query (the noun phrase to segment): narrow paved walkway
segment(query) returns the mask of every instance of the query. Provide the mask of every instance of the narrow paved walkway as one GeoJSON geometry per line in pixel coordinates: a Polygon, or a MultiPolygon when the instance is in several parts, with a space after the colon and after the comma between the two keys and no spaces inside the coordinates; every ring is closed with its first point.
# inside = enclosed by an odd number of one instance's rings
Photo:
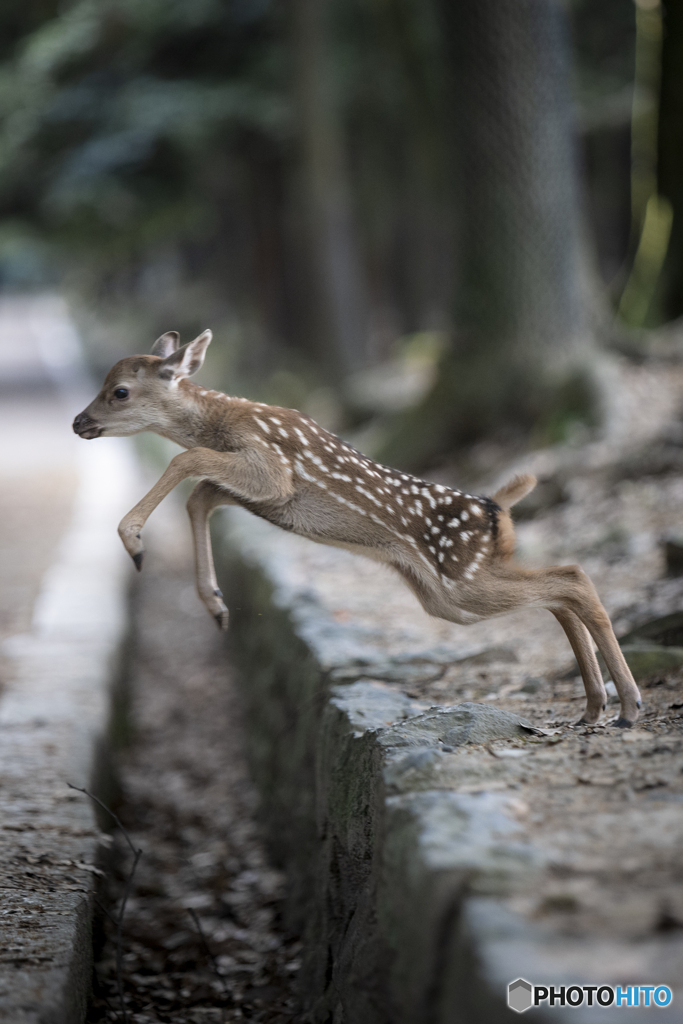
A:
{"type": "MultiPolygon", "coordinates": [[[[5,298],[0,301],[0,652],[3,640],[29,630],[33,609],[43,575],[54,561],[57,545],[69,522],[78,481],[77,448],[79,441],[70,431],[71,412],[48,363],[50,348],[62,344],[54,325],[61,331],[64,311],[59,299],[45,298],[5,298]]],[[[14,661],[0,653],[0,691],[14,670],[14,661]]]]}
{"type": "Polygon", "coordinates": [[[0,1020],[13,1024],[34,1024],[46,1020],[80,1021],[85,1015],[91,979],[92,946],[90,930],[95,868],[101,838],[91,804],[66,785],[98,785],[99,755],[109,719],[111,677],[126,625],[126,589],[132,572],[114,531],[122,512],[132,504],[135,470],[128,445],[119,439],[106,440],[99,449],[90,448],[71,433],[71,420],[94,388],[86,382],[76,335],[65,305],[57,296],[0,299],[0,739],[0,1020]]]}

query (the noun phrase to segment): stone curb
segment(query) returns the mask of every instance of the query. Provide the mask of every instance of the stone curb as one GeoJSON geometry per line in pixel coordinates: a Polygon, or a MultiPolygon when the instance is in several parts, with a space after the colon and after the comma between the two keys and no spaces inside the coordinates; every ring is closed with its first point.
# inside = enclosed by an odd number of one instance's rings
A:
{"type": "Polygon", "coordinates": [[[132,573],[116,532],[117,519],[134,502],[135,462],[127,441],[109,439],[78,448],[79,486],[71,525],[60,543],[56,560],[44,578],[29,634],[12,637],[3,649],[15,662],[14,677],[0,698],[0,1020],[18,1024],[80,1024],[85,1017],[92,977],[92,924],[98,853],[103,837],[89,799],[68,789],[67,783],[101,791],[111,713],[112,687],[118,675],[123,641],[127,631],[127,592],[132,573]]]}
{"type": "MultiPolygon", "coordinates": [[[[506,1006],[507,984],[520,976],[534,983],[574,984],[588,966],[604,956],[606,974],[615,966],[615,947],[606,941],[579,941],[541,928],[512,913],[504,901],[520,883],[528,886],[547,854],[518,838],[513,792],[456,792],[428,786],[443,756],[444,738],[456,743],[469,707],[428,709],[382,682],[392,678],[385,646],[370,620],[340,625],[317,598],[314,579],[306,581],[300,541],[232,509],[215,530],[220,582],[231,609],[232,643],[242,670],[249,749],[272,855],[288,876],[287,925],[305,938],[300,987],[308,1021],[341,1024],[487,1024],[520,1019],[506,1006]]],[[[620,1009],[534,1008],[532,1020],[612,1023],[624,1018],[620,1009]]],[[[639,1010],[638,1019],[683,1020],[677,1005],[667,1009],[639,1010]]],[[[394,678],[400,679],[413,665],[399,652],[393,663],[394,678]]],[[[429,652],[416,652],[422,673],[428,671],[429,652]]]]}

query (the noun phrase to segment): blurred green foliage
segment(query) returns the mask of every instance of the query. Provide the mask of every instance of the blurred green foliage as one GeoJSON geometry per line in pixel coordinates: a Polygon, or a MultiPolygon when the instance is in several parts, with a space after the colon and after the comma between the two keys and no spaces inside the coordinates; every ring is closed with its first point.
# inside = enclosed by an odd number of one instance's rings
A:
{"type": "MultiPolygon", "coordinates": [[[[248,133],[278,142],[287,130],[288,109],[282,85],[282,56],[269,3],[259,0],[226,3],[221,0],[145,0],[80,0],[58,12],[43,4],[43,21],[17,41],[14,54],[0,68],[0,183],[3,213],[43,228],[55,240],[84,248],[104,265],[124,262],[160,239],[206,237],[226,202],[221,193],[230,187],[224,161],[244,144],[240,137],[248,133]]],[[[18,20],[18,10],[2,6],[0,19],[18,20]]]]}
{"type": "MultiPolygon", "coordinates": [[[[102,363],[169,328],[189,332],[212,326],[222,341],[213,347],[206,375],[230,388],[244,388],[275,402],[306,404],[336,426],[388,415],[436,375],[424,451],[440,451],[457,439],[444,436],[443,415],[476,359],[457,345],[469,255],[462,230],[472,205],[456,166],[464,143],[456,128],[471,103],[468,82],[453,81],[448,35],[468,11],[447,0],[24,0],[5,0],[0,7],[0,288],[61,285],[80,297],[95,360],[102,363]],[[340,406],[340,362],[327,359],[330,339],[321,334],[314,310],[324,303],[309,223],[313,215],[329,242],[329,262],[343,283],[352,260],[357,262],[367,309],[364,365],[386,367],[382,388],[351,374],[340,406]],[[314,65],[329,139],[305,149],[317,128],[296,89],[297,75],[314,65]],[[322,152],[332,138],[338,150],[326,209],[311,201],[311,153],[322,152]],[[401,338],[442,338],[428,368],[409,361],[401,338]],[[316,9],[319,37],[297,30],[316,9]],[[339,215],[339,193],[348,197],[348,216],[339,215]]],[[[632,262],[630,137],[635,44],[634,0],[570,0],[573,99],[582,200],[584,260],[597,295],[605,283],[616,305],[632,262]]],[[[543,437],[561,437],[576,418],[591,419],[589,390],[579,372],[537,417],[543,437]]],[[[472,65],[481,91],[494,69],[472,65]]],[[[515,61],[525,57],[511,53],[506,72],[516,84],[515,61]]],[[[482,0],[492,19],[502,7],[482,0]]],[[[514,415],[515,393],[504,413],[514,415]]],[[[520,125],[533,136],[539,125],[520,125]]]]}
{"type": "MultiPolygon", "coordinates": [[[[9,288],[58,282],[80,295],[99,319],[87,332],[107,350],[135,326],[137,335],[173,327],[191,331],[206,326],[207,318],[226,332],[247,376],[264,378],[263,364],[320,376],[324,362],[306,315],[314,299],[306,257],[304,182],[301,171],[301,119],[292,90],[296,43],[292,38],[291,3],[262,0],[88,0],[35,3],[1,5],[0,11],[0,212],[0,283],[9,288]]],[[[339,0],[325,5],[331,116],[338,120],[344,143],[344,173],[348,176],[374,316],[369,350],[372,359],[388,354],[393,338],[420,328],[444,325],[451,299],[451,197],[439,115],[441,99],[438,34],[431,4],[408,0],[339,0]]]]}

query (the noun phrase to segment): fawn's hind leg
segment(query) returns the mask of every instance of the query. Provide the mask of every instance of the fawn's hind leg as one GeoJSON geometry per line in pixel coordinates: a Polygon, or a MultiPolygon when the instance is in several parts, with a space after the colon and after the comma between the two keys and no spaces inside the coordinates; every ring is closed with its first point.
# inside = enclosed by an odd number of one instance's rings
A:
{"type": "Polygon", "coordinates": [[[641,704],[640,694],[617,641],[609,618],[591,581],[579,566],[561,566],[540,570],[541,593],[547,596],[545,607],[554,612],[559,609],[573,611],[588,630],[603,657],[620,699],[620,716],[615,724],[619,727],[629,727],[637,721],[641,704]]]}
{"type": "MultiPolygon", "coordinates": [[[[487,617],[504,613],[525,606],[544,608],[554,613],[573,613],[585,626],[600,650],[620,698],[621,713],[616,726],[627,727],[637,722],[641,701],[640,694],[614,634],[609,618],[592,583],[579,566],[557,566],[534,570],[525,569],[499,561],[488,563],[478,580],[462,593],[461,604],[476,614],[487,617]]],[[[584,674],[584,682],[590,700],[595,681],[590,670],[587,679],[584,674]]]]}
{"type": "MultiPolygon", "coordinates": [[[[586,607],[575,610],[588,629],[596,643],[603,657],[611,678],[615,685],[620,699],[621,711],[620,716],[615,724],[620,727],[629,727],[637,721],[641,704],[641,696],[616,638],[609,618],[604,608],[595,595],[595,601],[586,601],[586,607]]],[[[592,584],[587,580],[592,590],[592,584]]]]}
{"type": "Polygon", "coordinates": [[[587,702],[585,711],[579,723],[595,724],[606,705],[606,693],[601,673],[594,649],[592,638],[587,628],[573,612],[566,610],[553,610],[553,613],[565,632],[576,658],[586,691],[587,702]]]}

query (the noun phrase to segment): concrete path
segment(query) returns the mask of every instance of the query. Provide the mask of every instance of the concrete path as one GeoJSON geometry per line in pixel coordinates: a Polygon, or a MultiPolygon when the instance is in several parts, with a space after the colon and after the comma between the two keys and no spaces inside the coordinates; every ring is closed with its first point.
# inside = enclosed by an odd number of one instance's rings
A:
{"type": "Polygon", "coordinates": [[[0,1022],[79,1022],[84,1018],[91,978],[91,916],[100,832],[89,802],[66,785],[94,786],[108,724],[111,685],[126,624],[126,592],[131,569],[116,536],[116,522],[134,500],[135,466],[127,444],[112,438],[91,447],[71,433],[71,420],[94,392],[82,366],[78,341],[64,302],[54,296],[0,300],[0,697],[0,1022]]]}

